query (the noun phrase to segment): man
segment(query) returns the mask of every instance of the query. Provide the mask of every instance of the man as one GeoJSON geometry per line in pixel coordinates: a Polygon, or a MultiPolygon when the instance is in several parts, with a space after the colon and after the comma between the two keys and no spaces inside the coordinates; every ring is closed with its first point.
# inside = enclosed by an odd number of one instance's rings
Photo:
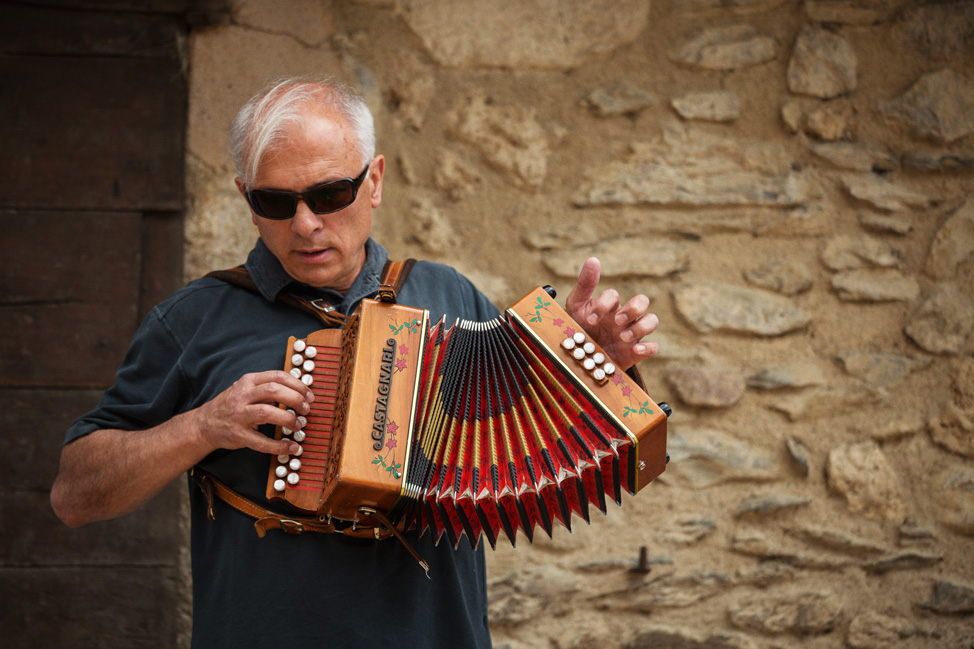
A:
{"type": "MultiPolygon", "coordinates": [[[[375,155],[372,117],[362,101],[347,90],[317,83],[286,81],[251,99],[236,118],[231,136],[238,188],[248,203],[260,237],[246,264],[259,293],[208,278],[190,283],[153,310],[138,331],[113,385],[97,408],[75,422],[68,432],[51,498],[56,514],[70,526],[112,518],[137,508],[197,464],[248,499],[262,502],[269,456],[294,452],[295,442],[273,440],[274,425],[298,428],[296,416],[307,413],[314,396],[302,382],[279,369],[287,336],[303,337],[322,326],[314,316],[274,300],[284,291],[330,302],[342,313],[351,313],[362,298],[375,295],[387,252],[370,238],[373,209],[380,206],[386,159],[375,155]],[[288,405],[297,415],[277,407],[278,402],[288,405]]],[[[398,542],[351,539],[339,534],[289,534],[273,531],[258,539],[251,519],[217,500],[213,520],[207,520],[207,499],[191,483],[194,602],[193,647],[286,646],[373,646],[381,642],[410,647],[489,647],[483,544],[476,551],[463,544],[457,549],[409,534],[409,541],[431,565],[431,582],[398,542]]],[[[643,295],[621,304],[615,291],[591,298],[599,277],[598,261],[590,258],[565,306],[624,369],[656,353],[656,344],[640,341],[659,324],[643,295]]],[[[399,302],[429,309],[432,318],[487,320],[497,313],[489,301],[455,270],[438,264],[417,263],[399,293],[399,302]]]]}

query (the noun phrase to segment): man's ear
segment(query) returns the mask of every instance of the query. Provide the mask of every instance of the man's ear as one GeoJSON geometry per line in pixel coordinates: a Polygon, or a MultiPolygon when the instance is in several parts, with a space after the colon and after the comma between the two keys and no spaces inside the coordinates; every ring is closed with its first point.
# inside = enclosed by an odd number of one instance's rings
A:
{"type": "Polygon", "coordinates": [[[381,204],[382,194],[382,188],[385,166],[385,160],[383,155],[379,155],[373,161],[369,178],[371,180],[372,188],[370,195],[370,199],[372,208],[376,208],[381,204]]]}

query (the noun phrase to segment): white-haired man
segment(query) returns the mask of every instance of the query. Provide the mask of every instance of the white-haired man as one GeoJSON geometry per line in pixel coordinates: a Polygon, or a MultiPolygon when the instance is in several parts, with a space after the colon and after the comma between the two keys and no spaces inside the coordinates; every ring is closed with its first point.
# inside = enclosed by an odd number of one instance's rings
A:
{"type": "MultiPolygon", "coordinates": [[[[295,452],[295,442],[273,439],[273,426],[297,427],[296,416],[307,413],[315,397],[303,383],[280,369],[282,348],[288,336],[303,337],[322,326],[314,316],[276,301],[282,292],[328,301],[346,315],[364,298],[375,295],[388,253],[371,238],[372,211],[381,204],[385,159],[376,155],[372,117],[364,103],[348,90],[319,83],[288,80],[272,86],[252,99],[238,114],[231,133],[237,187],[246,200],[260,236],[245,265],[258,290],[252,291],[210,277],[192,282],[151,311],[138,332],[112,386],[96,409],[78,419],[68,431],[51,500],[58,517],[71,526],[120,516],[146,502],[177,477],[198,465],[250,501],[263,501],[268,455],[295,452]],[[295,414],[275,406],[286,403],[295,414]]],[[[193,647],[333,646],[490,647],[483,548],[435,546],[429,535],[408,540],[431,565],[431,582],[398,542],[355,539],[341,534],[254,534],[253,520],[216,500],[212,519],[206,520],[210,503],[201,491],[191,487],[194,609],[193,647]]],[[[565,306],[625,369],[656,353],[656,344],[642,341],[659,324],[642,295],[621,304],[614,290],[592,298],[599,276],[598,261],[590,258],[565,306]]],[[[493,306],[472,284],[448,266],[421,262],[414,266],[398,296],[402,303],[429,309],[432,318],[487,320],[497,314],[493,306]]]]}

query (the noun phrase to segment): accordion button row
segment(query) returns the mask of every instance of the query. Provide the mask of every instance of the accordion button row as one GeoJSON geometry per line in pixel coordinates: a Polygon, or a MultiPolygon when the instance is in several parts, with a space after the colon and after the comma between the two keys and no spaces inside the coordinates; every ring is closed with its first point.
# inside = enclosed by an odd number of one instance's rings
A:
{"type": "MultiPolygon", "coordinates": [[[[294,353],[290,360],[293,367],[290,371],[291,375],[301,380],[305,385],[309,386],[314,382],[311,373],[316,366],[313,360],[317,355],[317,348],[307,345],[305,341],[300,339],[295,341],[293,348],[294,353]]],[[[298,484],[300,480],[299,471],[302,465],[299,458],[303,453],[303,447],[299,446],[297,452],[292,455],[278,455],[278,465],[275,470],[276,479],[273,486],[276,491],[283,492],[289,485],[293,486],[298,484]]],[[[303,416],[297,416],[299,427],[296,431],[282,426],[282,431],[285,439],[290,438],[299,443],[305,440],[306,434],[302,429],[307,423],[307,419],[303,416]]],[[[295,415],[295,411],[288,409],[289,414],[295,415]]]]}
{"type": "MultiPolygon", "coordinates": [[[[299,471],[302,465],[299,458],[303,453],[303,447],[299,445],[297,451],[291,455],[284,454],[276,456],[279,464],[274,471],[278,479],[274,483],[275,490],[280,492],[285,490],[287,485],[296,485],[300,480],[299,471]]],[[[293,431],[285,427],[281,427],[285,439],[290,438],[299,443],[306,439],[306,433],[300,429],[293,431]]],[[[307,419],[303,416],[297,416],[298,425],[302,428],[307,424],[307,419]]],[[[288,409],[289,414],[296,414],[294,410],[288,409]]]]}
{"type": "Polygon", "coordinates": [[[317,350],[314,346],[309,346],[302,340],[296,340],[293,347],[295,353],[291,358],[292,369],[290,370],[290,374],[301,381],[306,385],[310,387],[314,381],[311,372],[317,367],[312,359],[317,355],[317,350]]]}
{"type": "Polygon", "coordinates": [[[600,383],[604,383],[614,374],[616,369],[613,363],[607,359],[606,355],[598,350],[594,342],[588,340],[584,333],[578,332],[572,336],[565,338],[561,344],[564,349],[589,372],[593,379],[600,383]]]}

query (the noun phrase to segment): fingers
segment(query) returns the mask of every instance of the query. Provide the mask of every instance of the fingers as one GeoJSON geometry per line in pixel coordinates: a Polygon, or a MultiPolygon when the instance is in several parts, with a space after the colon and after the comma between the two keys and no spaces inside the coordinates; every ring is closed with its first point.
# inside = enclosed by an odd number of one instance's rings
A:
{"type": "Polygon", "coordinates": [[[613,327],[614,316],[619,310],[619,293],[612,288],[602,292],[596,300],[590,301],[590,312],[586,317],[584,325],[592,326],[601,325],[604,327],[613,327]]]}
{"type": "Polygon", "coordinates": [[[252,444],[246,445],[251,449],[272,455],[290,455],[295,454],[300,450],[300,445],[295,441],[287,439],[276,440],[257,433],[252,444]]]}
{"type": "Polygon", "coordinates": [[[252,403],[274,404],[281,403],[294,410],[298,414],[306,414],[310,409],[310,403],[314,401],[314,396],[312,391],[298,379],[283,371],[271,371],[244,376],[242,380],[252,381],[253,387],[252,403]]]}
{"type": "Polygon", "coordinates": [[[295,430],[302,428],[297,418],[310,412],[310,403],[314,401],[314,396],[310,389],[299,380],[284,371],[271,371],[245,375],[222,393],[199,409],[199,421],[200,431],[214,448],[236,449],[246,447],[265,453],[282,454],[297,451],[297,443],[284,440],[274,440],[259,432],[258,427],[266,424],[285,427],[295,430]],[[277,404],[283,404],[287,408],[282,408],[277,404]]]}
{"type": "Polygon", "coordinates": [[[614,314],[614,321],[616,326],[623,327],[631,326],[635,322],[642,318],[646,313],[650,303],[649,298],[641,294],[633,297],[624,305],[618,308],[614,314]]]}
{"type": "Polygon", "coordinates": [[[582,324],[592,326],[598,325],[615,337],[619,337],[626,342],[639,339],[655,330],[659,323],[655,315],[647,313],[650,303],[649,298],[644,295],[636,295],[623,305],[619,304],[620,300],[618,292],[612,289],[603,292],[597,300],[591,301],[590,311],[582,324]]]}
{"type": "Polygon", "coordinates": [[[631,346],[631,364],[635,364],[642,360],[648,359],[657,355],[659,351],[659,347],[658,343],[651,341],[644,341],[636,339],[640,341],[631,346]]]}
{"type": "Polygon", "coordinates": [[[649,299],[643,295],[637,295],[613,314],[613,324],[618,330],[618,337],[624,342],[637,341],[655,331],[659,324],[658,318],[655,314],[647,312],[649,307],[649,299]]]}
{"type": "Polygon", "coordinates": [[[639,343],[633,350],[639,355],[639,359],[636,362],[656,356],[659,352],[659,347],[658,343],[650,341],[639,343]]]}
{"type": "Polygon", "coordinates": [[[238,423],[233,423],[224,428],[219,438],[221,448],[233,449],[248,448],[263,453],[278,455],[296,453],[298,449],[298,444],[292,440],[284,439],[278,440],[263,433],[258,430],[259,423],[249,425],[238,423]]]}
{"type": "Polygon", "coordinates": [[[609,289],[600,294],[597,299],[591,300],[584,307],[576,309],[575,317],[589,335],[593,337],[621,369],[626,369],[642,360],[655,356],[659,350],[658,344],[642,339],[654,332],[659,324],[658,316],[648,312],[650,301],[645,295],[636,295],[624,304],[620,304],[619,294],[614,290],[609,289]]]}
{"type": "Polygon", "coordinates": [[[658,354],[659,348],[657,343],[650,341],[644,341],[640,340],[634,343],[630,342],[628,343],[620,341],[603,346],[603,348],[619,369],[626,370],[641,361],[652,357],[658,354]]]}
{"type": "Polygon", "coordinates": [[[270,371],[247,376],[253,381],[253,390],[248,413],[252,423],[250,428],[254,429],[263,424],[285,427],[294,430],[300,429],[303,425],[298,421],[299,416],[307,415],[310,411],[310,405],[314,400],[314,394],[305,384],[288,373],[281,371],[270,371]],[[286,408],[281,408],[277,404],[283,404],[286,408]]]}
{"type": "Polygon", "coordinates": [[[584,308],[590,300],[600,280],[601,265],[599,260],[594,257],[590,257],[584,262],[575,286],[566,299],[566,310],[570,313],[574,314],[577,309],[584,308]]]}
{"type": "MultiPolygon", "coordinates": [[[[288,388],[296,395],[308,402],[313,402],[314,396],[311,390],[304,383],[287,372],[274,370],[246,375],[243,379],[249,379],[256,386],[263,386],[267,389],[276,390],[280,387],[288,388]]],[[[286,392],[277,394],[288,394],[286,392]]],[[[276,399],[283,402],[283,399],[276,399]]]]}
{"type": "Polygon", "coordinates": [[[636,296],[623,308],[618,311],[615,316],[615,324],[620,328],[616,334],[616,338],[620,341],[621,345],[628,345],[628,361],[633,364],[656,355],[659,350],[658,344],[650,341],[644,341],[643,338],[653,333],[659,325],[659,320],[656,314],[646,312],[650,303],[645,296],[636,296]],[[637,314],[636,320],[630,320],[633,314],[637,314]]]}

